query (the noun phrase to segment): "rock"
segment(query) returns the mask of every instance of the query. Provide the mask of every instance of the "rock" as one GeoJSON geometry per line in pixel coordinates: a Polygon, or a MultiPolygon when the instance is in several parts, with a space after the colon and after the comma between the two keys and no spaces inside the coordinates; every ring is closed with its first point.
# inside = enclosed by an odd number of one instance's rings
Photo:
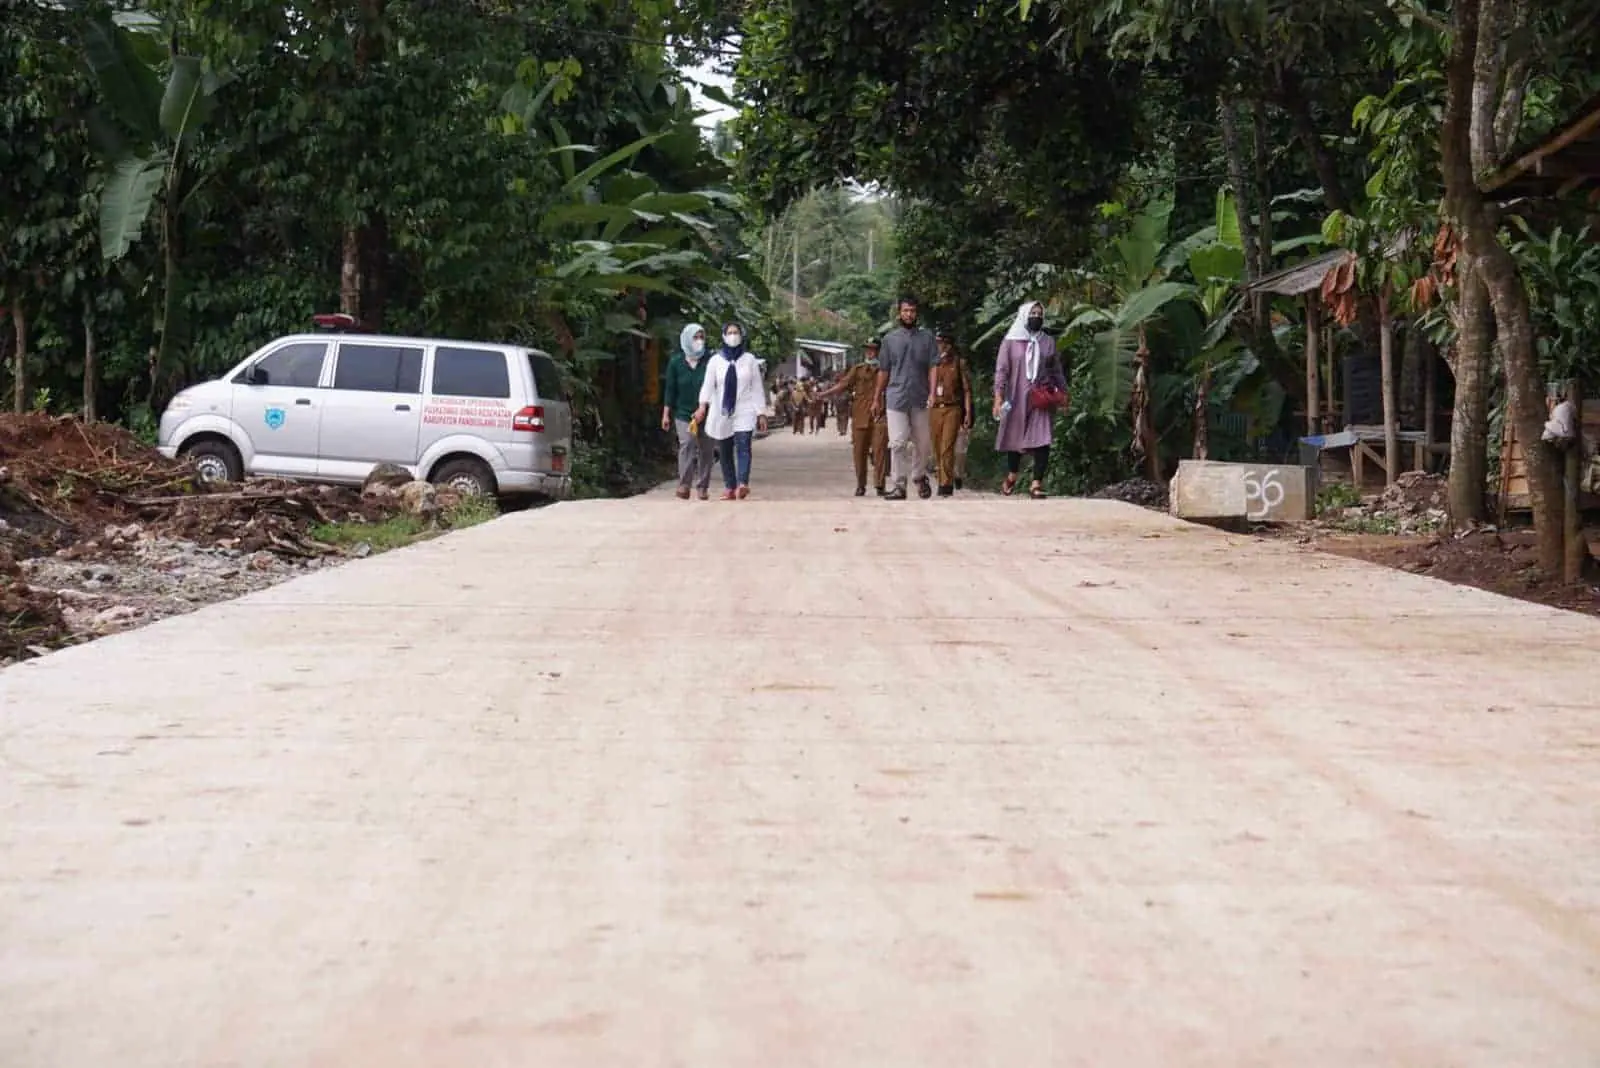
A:
{"type": "Polygon", "coordinates": [[[135,619],[139,614],[139,609],[126,605],[119,605],[104,610],[96,614],[93,618],[93,625],[98,628],[112,627],[135,619]]]}
{"type": "Polygon", "coordinates": [[[423,481],[413,481],[400,488],[399,499],[402,509],[408,514],[424,518],[430,518],[436,515],[439,509],[436,490],[430,483],[423,481]]]}
{"type": "Polygon", "coordinates": [[[349,551],[351,556],[358,558],[365,558],[371,555],[372,551],[372,546],[366,542],[361,542],[352,547],[349,551]]]}
{"type": "Polygon", "coordinates": [[[389,496],[395,491],[413,482],[414,476],[403,467],[392,463],[382,463],[375,466],[364,481],[361,492],[364,497],[374,497],[389,496]]]}

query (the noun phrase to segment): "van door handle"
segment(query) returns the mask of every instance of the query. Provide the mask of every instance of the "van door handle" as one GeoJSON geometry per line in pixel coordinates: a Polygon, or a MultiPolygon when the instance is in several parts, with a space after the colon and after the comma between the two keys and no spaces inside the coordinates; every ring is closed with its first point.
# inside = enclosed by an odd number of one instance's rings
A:
{"type": "Polygon", "coordinates": [[[294,402],[298,405],[305,406],[310,406],[312,402],[309,398],[299,398],[294,402]]]}
{"type": "Polygon", "coordinates": [[[411,410],[410,404],[397,404],[394,407],[394,411],[407,412],[411,410]]]}

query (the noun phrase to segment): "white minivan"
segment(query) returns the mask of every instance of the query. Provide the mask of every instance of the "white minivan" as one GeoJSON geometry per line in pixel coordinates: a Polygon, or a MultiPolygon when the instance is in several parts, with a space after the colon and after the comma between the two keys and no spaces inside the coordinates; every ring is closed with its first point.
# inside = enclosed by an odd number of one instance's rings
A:
{"type": "Polygon", "coordinates": [[[555,362],[547,353],[514,345],[354,333],[290,335],[273,340],[230,370],[224,377],[186,389],[174,397],[161,416],[158,443],[162,455],[192,457],[203,479],[220,481],[258,475],[360,485],[378,463],[400,464],[416,477],[472,494],[570,496],[571,409],[555,362]]]}

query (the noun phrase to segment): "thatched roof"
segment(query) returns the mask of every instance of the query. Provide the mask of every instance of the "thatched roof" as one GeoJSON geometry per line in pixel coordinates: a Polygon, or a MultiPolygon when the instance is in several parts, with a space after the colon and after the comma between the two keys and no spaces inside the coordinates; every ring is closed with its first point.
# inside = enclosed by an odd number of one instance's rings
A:
{"type": "Polygon", "coordinates": [[[1244,292],[1264,292],[1287,296],[1298,296],[1319,289],[1328,273],[1349,256],[1349,251],[1339,249],[1325,253],[1305,262],[1271,273],[1241,287],[1244,292]]]}

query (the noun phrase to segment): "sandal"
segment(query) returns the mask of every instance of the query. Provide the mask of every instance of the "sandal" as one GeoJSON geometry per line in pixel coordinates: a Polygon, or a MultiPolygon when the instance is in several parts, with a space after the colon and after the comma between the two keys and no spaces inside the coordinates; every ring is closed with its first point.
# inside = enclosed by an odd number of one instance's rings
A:
{"type": "Polygon", "coordinates": [[[1047,495],[1039,483],[1034,483],[1030,488],[1030,498],[1037,500],[1047,499],[1047,495]]]}
{"type": "Polygon", "coordinates": [[[1016,486],[1019,479],[1016,474],[1008,474],[1005,478],[1002,484],[1001,489],[1002,494],[1008,496],[1013,495],[1016,486]]]}

